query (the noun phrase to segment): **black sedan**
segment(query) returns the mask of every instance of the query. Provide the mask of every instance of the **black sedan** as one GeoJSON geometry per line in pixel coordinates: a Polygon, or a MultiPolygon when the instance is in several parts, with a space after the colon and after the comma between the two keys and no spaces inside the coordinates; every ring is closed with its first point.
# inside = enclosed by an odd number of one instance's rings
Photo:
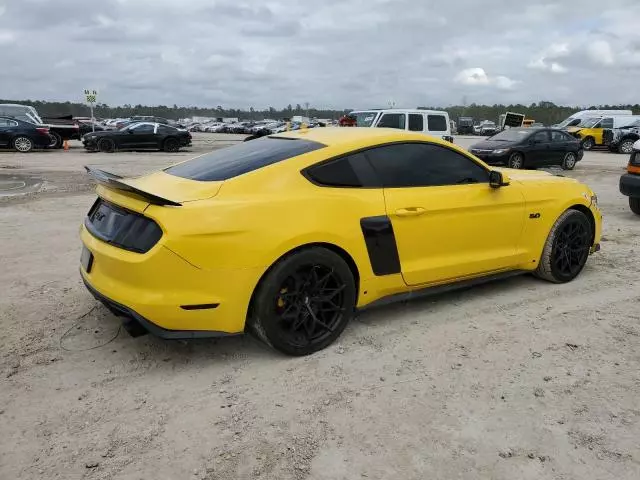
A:
{"type": "Polygon", "coordinates": [[[166,125],[148,122],[132,123],[120,130],[89,133],[83,136],[84,148],[90,151],[113,152],[117,150],[163,150],[167,152],[176,152],[182,147],[191,145],[192,136],[189,132],[166,125]]]}
{"type": "Polygon", "coordinates": [[[26,153],[31,151],[36,148],[47,148],[51,143],[51,139],[48,127],[39,126],[25,121],[10,117],[0,117],[0,148],[11,148],[22,153],[26,153]]]}
{"type": "Polygon", "coordinates": [[[558,165],[567,170],[573,169],[578,161],[582,159],[584,152],[578,140],[562,130],[543,128],[510,128],[490,137],[484,141],[472,145],[468,150],[486,163],[493,165],[505,165],[510,168],[520,169],[558,165]]]}

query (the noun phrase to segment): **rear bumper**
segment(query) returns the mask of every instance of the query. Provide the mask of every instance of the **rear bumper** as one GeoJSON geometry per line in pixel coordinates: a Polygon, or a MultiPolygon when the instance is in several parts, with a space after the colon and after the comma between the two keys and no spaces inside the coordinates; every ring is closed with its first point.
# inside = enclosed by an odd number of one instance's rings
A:
{"type": "Polygon", "coordinates": [[[80,267],[82,278],[90,292],[116,314],[133,319],[147,330],[163,338],[189,338],[219,336],[244,332],[248,306],[253,291],[262,273],[262,269],[250,268],[224,268],[212,270],[201,269],[189,263],[159,242],[146,253],[130,252],[104,242],[95,237],[82,225],[80,234],[83,245],[94,255],[89,273],[80,267]]]}
{"type": "Polygon", "coordinates": [[[134,336],[138,336],[140,329],[164,339],[172,340],[183,339],[211,338],[234,335],[229,333],[216,331],[180,330],[169,330],[157,325],[139,314],[133,310],[103,295],[87,282],[83,275],[83,281],[86,287],[93,296],[115,315],[126,319],[124,323],[126,329],[134,336]],[[137,325],[131,325],[133,321],[137,325]]]}
{"type": "Polygon", "coordinates": [[[631,197],[640,197],[640,175],[630,174],[625,174],[621,176],[619,184],[620,191],[623,195],[631,197]]]}

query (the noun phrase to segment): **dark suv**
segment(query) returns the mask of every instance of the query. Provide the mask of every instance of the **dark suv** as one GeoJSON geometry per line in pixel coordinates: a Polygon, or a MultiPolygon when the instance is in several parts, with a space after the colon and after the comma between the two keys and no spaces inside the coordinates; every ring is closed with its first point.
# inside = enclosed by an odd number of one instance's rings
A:
{"type": "Polygon", "coordinates": [[[630,157],[627,169],[627,173],[621,176],[620,181],[620,190],[622,194],[629,197],[629,204],[630,208],[636,215],[640,215],[640,140],[634,143],[633,147],[633,151],[630,157]]]}

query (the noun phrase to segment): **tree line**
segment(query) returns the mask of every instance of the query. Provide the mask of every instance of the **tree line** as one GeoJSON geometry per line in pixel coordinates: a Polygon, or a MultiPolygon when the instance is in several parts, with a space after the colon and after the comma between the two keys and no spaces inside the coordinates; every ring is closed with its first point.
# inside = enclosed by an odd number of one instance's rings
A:
{"type": "MultiPolygon", "coordinates": [[[[156,106],[134,105],[127,104],[118,106],[110,106],[103,103],[95,104],[94,115],[98,118],[125,118],[134,115],[152,115],[176,120],[195,116],[210,117],[236,117],[249,120],[274,119],[289,118],[295,115],[301,115],[317,118],[337,119],[353,109],[333,110],[290,104],[280,110],[273,107],[261,109],[252,108],[244,109],[224,108],[220,106],[213,108],[190,106],[170,106],[160,105],[156,106]]],[[[465,106],[433,107],[417,107],[428,109],[447,111],[451,119],[455,121],[462,116],[472,117],[478,122],[482,120],[491,120],[497,122],[499,115],[508,111],[525,114],[527,118],[549,125],[558,123],[573,113],[587,108],[557,105],[551,102],[543,101],[527,105],[520,104],[510,105],[495,104],[491,105],[481,105],[473,103],[465,106]]],[[[54,116],[71,115],[75,117],[86,117],[90,115],[89,107],[85,103],[62,102],[52,102],[36,100],[0,100],[0,103],[16,103],[34,106],[41,116],[54,116]]],[[[633,105],[595,105],[588,109],[630,109],[636,113],[640,113],[640,104],[633,105]]]]}

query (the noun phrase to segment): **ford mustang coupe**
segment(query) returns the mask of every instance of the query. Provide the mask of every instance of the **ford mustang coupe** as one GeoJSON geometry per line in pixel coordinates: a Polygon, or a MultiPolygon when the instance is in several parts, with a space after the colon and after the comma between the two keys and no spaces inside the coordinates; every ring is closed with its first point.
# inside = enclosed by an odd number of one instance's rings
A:
{"type": "Polygon", "coordinates": [[[530,272],[542,279],[558,283],[569,282],[581,272],[590,253],[599,250],[601,216],[593,190],[576,180],[541,172],[492,168],[454,144],[422,134],[393,129],[324,128],[272,135],[208,153],[145,176],[130,179],[87,168],[98,183],[98,197],[82,224],[81,276],[90,292],[123,320],[130,332],[148,331],[165,338],[193,338],[250,332],[285,355],[306,355],[328,346],[340,335],[357,309],[389,297],[412,295],[445,285],[464,285],[513,273],[530,272]]]}

